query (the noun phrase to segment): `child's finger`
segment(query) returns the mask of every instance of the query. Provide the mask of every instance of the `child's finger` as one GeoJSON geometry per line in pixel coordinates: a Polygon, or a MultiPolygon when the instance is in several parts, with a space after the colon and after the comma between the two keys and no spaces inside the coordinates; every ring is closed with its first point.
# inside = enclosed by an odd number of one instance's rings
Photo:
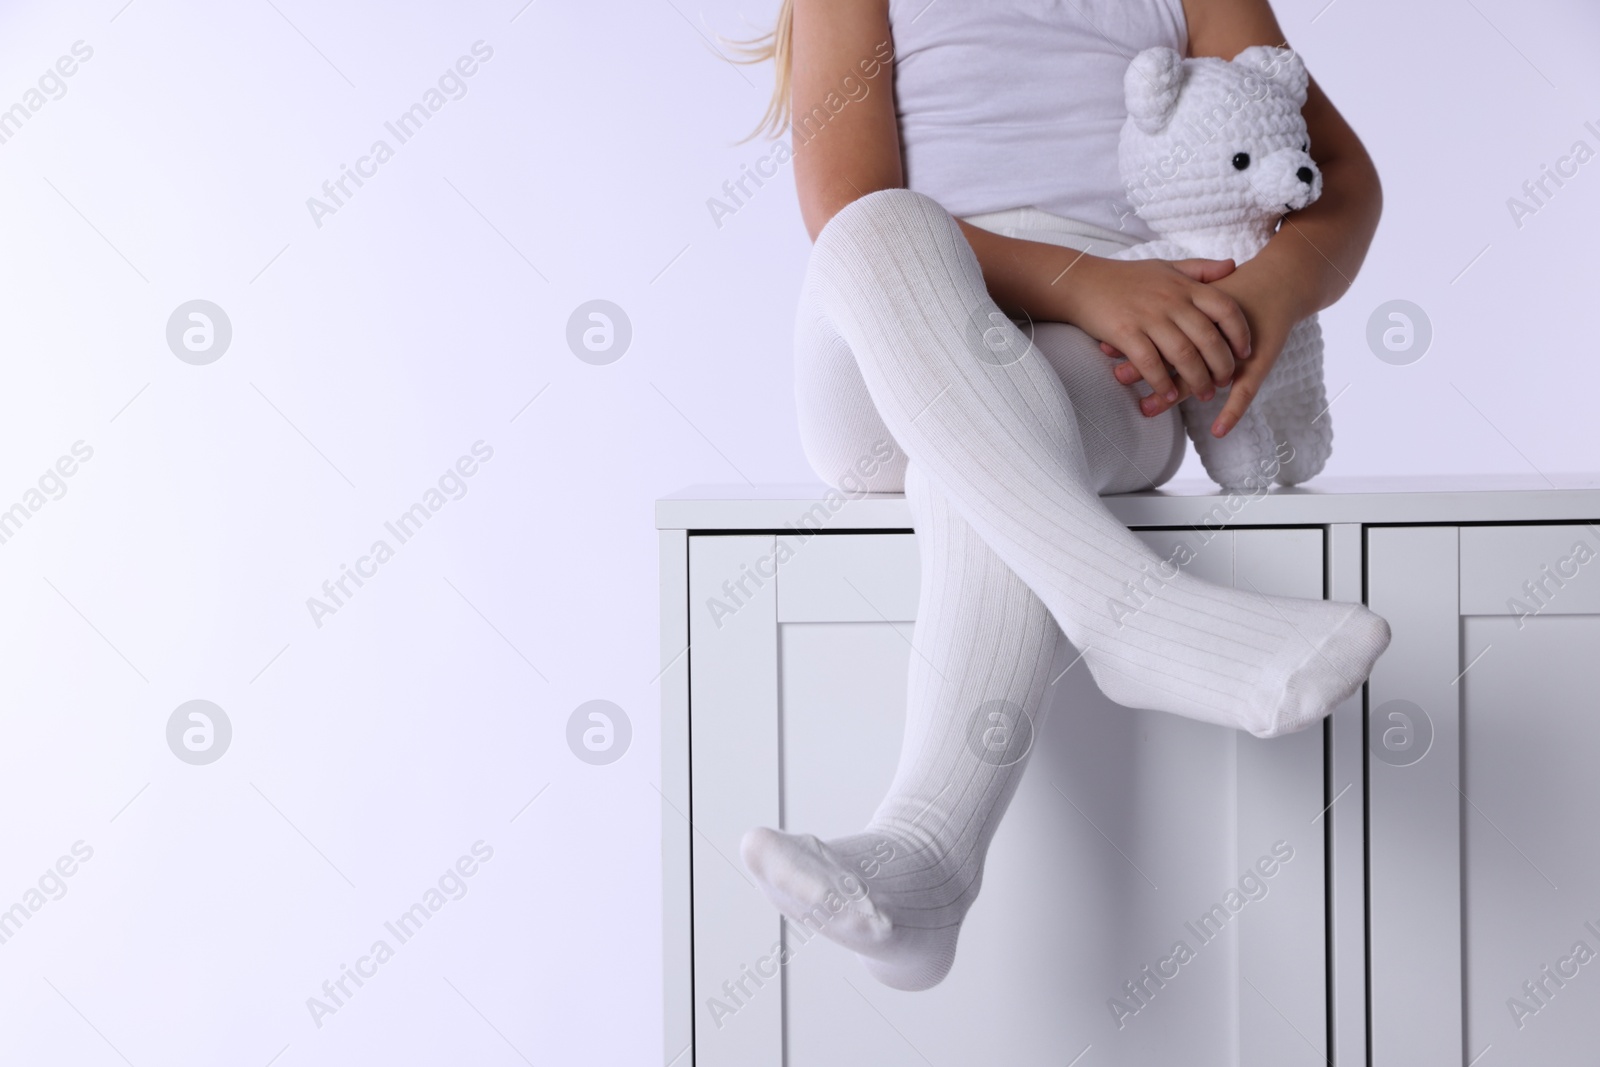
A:
{"type": "Polygon", "coordinates": [[[1236,365],[1229,341],[1206,315],[1193,306],[1175,308],[1172,318],[1202,353],[1214,386],[1224,386],[1233,376],[1236,365]]]}
{"type": "Polygon", "coordinates": [[[1172,262],[1174,267],[1195,281],[1206,283],[1213,282],[1232,273],[1237,268],[1234,259],[1210,259],[1192,258],[1172,262]]]}
{"type": "Polygon", "coordinates": [[[1242,360],[1251,355],[1251,337],[1248,323],[1238,303],[1220,290],[1211,289],[1197,292],[1194,298],[1194,305],[1210,319],[1228,340],[1235,358],[1242,360]]]}
{"type": "Polygon", "coordinates": [[[1168,372],[1166,364],[1152,339],[1142,334],[1133,334],[1123,344],[1129,359],[1138,369],[1142,378],[1150,385],[1156,397],[1177,397],[1177,387],[1168,372]]]}
{"type": "Polygon", "coordinates": [[[1113,359],[1119,359],[1124,361],[1113,366],[1113,374],[1122,385],[1131,385],[1140,379],[1141,375],[1137,367],[1127,359],[1126,355],[1109,343],[1101,340],[1099,346],[1104,355],[1113,359]]]}
{"type": "MultiPolygon", "coordinates": [[[[1160,414],[1190,396],[1191,392],[1187,383],[1179,379],[1176,383],[1176,399],[1168,401],[1155,393],[1148,394],[1141,398],[1140,404],[1142,413],[1152,417],[1160,414]]],[[[1114,376],[1123,386],[1131,386],[1142,380],[1142,375],[1137,366],[1126,358],[1118,349],[1102,341],[1099,345],[1107,355],[1124,359],[1124,362],[1115,365],[1113,369],[1114,376]]]]}
{"type": "Polygon", "coordinates": [[[1234,428],[1258,392],[1259,384],[1255,368],[1260,364],[1247,364],[1245,369],[1233,382],[1223,408],[1211,427],[1211,432],[1215,438],[1224,436],[1234,428]]]}
{"type": "MultiPolygon", "coordinates": [[[[1136,365],[1130,361],[1126,361],[1113,366],[1113,374],[1119,383],[1128,386],[1134,385],[1142,380],[1143,376],[1136,365]]],[[[1189,394],[1185,384],[1180,379],[1176,379],[1179,384],[1179,399],[1189,394]]]]}
{"type": "Polygon", "coordinates": [[[1176,323],[1170,320],[1154,322],[1146,331],[1151,340],[1159,347],[1161,356],[1192,389],[1204,396],[1207,390],[1214,389],[1211,371],[1198,344],[1176,323]]]}
{"type": "Polygon", "coordinates": [[[1178,396],[1176,400],[1166,401],[1154,395],[1150,395],[1141,399],[1141,412],[1148,417],[1153,417],[1161,414],[1192,395],[1187,383],[1180,381],[1178,385],[1178,396]]]}

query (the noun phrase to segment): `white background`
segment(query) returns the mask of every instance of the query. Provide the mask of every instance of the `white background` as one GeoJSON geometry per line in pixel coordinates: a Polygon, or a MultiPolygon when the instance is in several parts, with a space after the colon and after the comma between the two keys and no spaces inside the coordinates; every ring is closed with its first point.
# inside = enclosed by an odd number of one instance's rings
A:
{"type": "MultiPolygon", "coordinates": [[[[77,1064],[660,1063],[657,598],[653,500],[692,482],[811,482],[794,426],[789,335],[808,244],[787,170],[717,228],[705,202],[771,146],[733,143],[757,122],[772,72],[719,62],[706,38],[765,30],[776,4],[673,0],[314,4],[299,0],[111,0],[89,4],[10,2],[0,18],[0,107],[10,107],[79,39],[94,55],[1,149],[0,508],[12,506],[80,439],[94,454],[0,551],[0,909],[12,905],[80,839],[94,854],[0,949],[0,1062],[77,1064]],[[494,457],[320,629],[305,604],[480,439],[494,457]],[[319,1029],[306,1003],[480,839],[494,858],[319,1029]],[[305,202],[348,165],[480,38],[495,54],[338,212],[315,225],[305,202]],[[635,727],[630,750],[609,767],[581,763],[564,740],[572,709],[596,697],[619,703],[635,727]],[[218,763],[188,766],[166,747],[166,722],[179,703],[199,697],[225,708],[235,736],[218,763]],[[172,310],[195,297],[215,301],[232,320],[232,346],[208,367],[180,362],[164,339],[172,310]],[[595,297],[624,307],[635,337],[620,362],[589,366],[566,347],[568,315],[595,297]]],[[[1600,159],[1518,229],[1505,201],[1600,123],[1600,8],[1571,0],[1296,1],[1276,5],[1290,41],[1369,146],[1385,182],[1385,217],[1364,272],[1324,321],[1337,441],[1329,475],[1600,471],[1593,421],[1600,159]],[[1435,333],[1428,355],[1408,367],[1380,363],[1364,341],[1368,314],[1395,297],[1424,307],[1435,333]]]]}

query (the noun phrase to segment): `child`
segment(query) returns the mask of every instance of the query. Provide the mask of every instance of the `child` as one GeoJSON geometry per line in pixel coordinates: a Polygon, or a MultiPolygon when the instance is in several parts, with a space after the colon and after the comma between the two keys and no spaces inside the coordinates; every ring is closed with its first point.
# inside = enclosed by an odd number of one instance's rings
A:
{"type": "Polygon", "coordinates": [[[979,889],[985,850],[1026,766],[1059,637],[1070,639],[1108,699],[1273,737],[1316,723],[1360,687],[1390,639],[1387,623],[1362,605],[1267,596],[1206,583],[1160,559],[1106,510],[1099,494],[1156,487],[1174,474],[1185,447],[1177,401],[1231,389],[1212,433],[1226,435],[1250,402],[1296,321],[1334,302],[1359,267],[1377,224],[1381,190],[1364,148],[1313,80],[1304,110],[1324,192],[1249,261],[1118,261],[1103,257],[1151,236],[1122,200],[1116,160],[1128,61],[1148,46],[1229,59],[1248,46],[1284,42],[1265,0],[783,0],[777,28],[744,61],[777,60],[777,90],[762,124],[780,133],[797,115],[794,166],[802,213],[814,242],[796,321],[797,396],[805,453],[819,477],[838,486],[878,439],[895,441],[898,455],[867,480],[870,491],[906,493],[922,557],[921,596],[909,673],[906,735],[890,791],[862,832],[831,840],[757,827],[742,840],[743,859],[775,906],[796,922],[851,886],[866,886],[822,928],[887,985],[912,991],[939,983],[952,965],[960,924],[979,889]],[[1137,611],[1127,609],[1130,584],[1144,591],[1137,611]],[[1031,341],[1011,321],[1031,322],[1031,341]]]}

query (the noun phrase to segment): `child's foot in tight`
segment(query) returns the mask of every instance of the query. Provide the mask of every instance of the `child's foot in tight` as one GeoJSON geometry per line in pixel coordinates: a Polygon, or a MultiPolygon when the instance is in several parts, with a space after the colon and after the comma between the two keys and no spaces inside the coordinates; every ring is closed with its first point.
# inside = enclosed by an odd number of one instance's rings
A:
{"type": "Polygon", "coordinates": [[[1119,620],[1132,616],[1126,627],[1082,631],[1085,661],[1104,695],[1120,705],[1170,712],[1246,731],[1266,739],[1297,731],[1325,717],[1361,686],[1391,639],[1389,623],[1362,604],[1275,596],[1222,587],[1180,573],[1140,606],[1114,612],[1119,620]]]}
{"type": "Polygon", "coordinates": [[[868,972],[890,988],[921,991],[941,982],[953,963],[960,922],[977,891],[981,874],[968,878],[930,854],[886,833],[869,831],[825,842],[809,834],[791,834],[759,826],[746,833],[741,843],[742,859],[772,903],[796,926],[790,935],[801,943],[818,933],[857,953],[868,972]]]}

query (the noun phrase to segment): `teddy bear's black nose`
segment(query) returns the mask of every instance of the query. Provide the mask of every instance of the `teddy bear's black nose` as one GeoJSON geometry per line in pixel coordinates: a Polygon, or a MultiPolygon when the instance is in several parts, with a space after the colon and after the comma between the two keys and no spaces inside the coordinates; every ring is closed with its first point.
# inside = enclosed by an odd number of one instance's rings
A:
{"type": "Polygon", "coordinates": [[[1297,177],[1304,183],[1309,184],[1313,182],[1314,175],[1311,168],[1302,166],[1297,171],[1297,177]]]}

